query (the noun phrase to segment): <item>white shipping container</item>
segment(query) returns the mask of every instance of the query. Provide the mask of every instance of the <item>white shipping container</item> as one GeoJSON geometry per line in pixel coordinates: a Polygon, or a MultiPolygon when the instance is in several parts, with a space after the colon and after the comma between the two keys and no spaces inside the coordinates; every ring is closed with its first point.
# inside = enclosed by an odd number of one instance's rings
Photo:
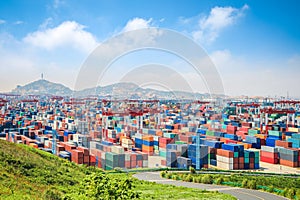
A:
{"type": "Polygon", "coordinates": [[[263,146],[265,145],[261,146],[261,150],[267,152],[275,153],[278,152],[278,148],[277,147],[263,146]]]}
{"type": "Polygon", "coordinates": [[[146,168],[148,167],[148,160],[143,160],[143,167],[146,168]]]}
{"type": "Polygon", "coordinates": [[[111,148],[111,152],[118,154],[123,154],[124,152],[124,148],[120,146],[112,146],[111,148]]]}
{"type": "Polygon", "coordinates": [[[130,153],[125,153],[125,161],[130,161],[131,155],[130,153]]]}
{"type": "Polygon", "coordinates": [[[220,162],[233,164],[233,158],[224,157],[219,155],[216,155],[217,161],[217,163],[220,162]]]}
{"type": "Polygon", "coordinates": [[[222,169],[229,170],[233,170],[233,164],[231,163],[226,163],[218,161],[217,162],[217,167],[222,169]]]}
{"type": "Polygon", "coordinates": [[[105,156],[106,152],[101,151],[101,159],[105,159],[105,156]]]}

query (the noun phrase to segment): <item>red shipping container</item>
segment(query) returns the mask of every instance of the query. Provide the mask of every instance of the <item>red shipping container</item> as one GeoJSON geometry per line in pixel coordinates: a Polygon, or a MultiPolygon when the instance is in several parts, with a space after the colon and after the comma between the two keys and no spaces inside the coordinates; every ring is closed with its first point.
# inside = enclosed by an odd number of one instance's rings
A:
{"type": "Polygon", "coordinates": [[[83,152],[85,156],[88,156],[89,154],[89,149],[85,147],[77,147],[77,149],[83,152]]]}
{"type": "Polygon", "coordinates": [[[75,149],[76,150],[72,150],[71,153],[71,161],[76,163],[79,164],[83,164],[84,159],[83,152],[75,149]]]}
{"type": "Polygon", "coordinates": [[[237,157],[238,158],[233,158],[233,162],[234,164],[238,164],[239,162],[239,158],[237,157]]]}
{"type": "Polygon", "coordinates": [[[167,162],[166,164],[166,160],[161,160],[161,164],[162,166],[166,166],[167,162]]]}
{"type": "Polygon", "coordinates": [[[233,169],[239,169],[239,164],[238,163],[234,163],[233,165],[233,169]]]}
{"type": "Polygon", "coordinates": [[[89,155],[84,155],[83,160],[84,163],[87,164],[89,163],[89,155]]]}
{"type": "Polygon", "coordinates": [[[261,151],[260,154],[261,156],[274,159],[278,159],[278,153],[267,152],[265,151],[261,151]]]}
{"type": "Polygon", "coordinates": [[[136,161],[136,159],[137,155],[135,154],[131,154],[131,158],[130,156],[131,161],[136,161]]]}
{"type": "Polygon", "coordinates": [[[127,168],[131,168],[131,162],[129,161],[125,161],[125,167],[127,168]]]}
{"type": "Polygon", "coordinates": [[[254,158],[249,158],[249,163],[252,164],[250,163],[254,164],[254,158]]]}
{"type": "Polygon", "coordinates": [[[254,169],[254,163],[249,163],[249,169],[254,169]]]}
{"type": "Polygon", "coordinates": [[[135,160],[131,160],[131,168],[136,168],[137,165],[137,161],[135,160]]]}
{"type": "Polygon", "coordinates": [[[260,161],[263,162],[269,163],[272,164],[278,164],[279,163],[279,159],[272,158],[268,157],[260,156],[260,161]]]}
{"type": "MultiPolygon", "coordinates": [[[[239,157],[238,159],[240,160],[238,161],[240,164],[244,164],[244,157],[239,157]]],[[[242,167],[242,169],[243,169],[243,168],[242,167]]]]}
{"type": "Polygon", "coordinates": [[[90,156],[89,154],[89,163],[95,163],[96,161],[96,156],[91,154],[90,156]]]}
{"type": "Polygon", "coordinates": [[[239,169],[244,169],[244,163],[239,163],[239,169]]]}
{"type": "Polygon", "coordinates": [[[114,143],[118,142],[117,141],[117,139],[113,138],[108,138],[108,141],[114,143]]]}

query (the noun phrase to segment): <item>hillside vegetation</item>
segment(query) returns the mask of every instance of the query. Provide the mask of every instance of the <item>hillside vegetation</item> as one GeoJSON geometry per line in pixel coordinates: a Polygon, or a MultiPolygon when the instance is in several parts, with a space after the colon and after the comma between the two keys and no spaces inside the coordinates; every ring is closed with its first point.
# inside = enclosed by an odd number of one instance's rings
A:
{"type": "Polygon", "coordinates": [[[23,145],[19,145],[0,140],[0,199],[49,199],[53,200],[60,199],[234,199],[233,197],[215,192],[210,192],[194,189],[156,184],[138,180],[131,177],[132,174],[103,172],[102,170],[75,164],[48,153],[23,145]]]}

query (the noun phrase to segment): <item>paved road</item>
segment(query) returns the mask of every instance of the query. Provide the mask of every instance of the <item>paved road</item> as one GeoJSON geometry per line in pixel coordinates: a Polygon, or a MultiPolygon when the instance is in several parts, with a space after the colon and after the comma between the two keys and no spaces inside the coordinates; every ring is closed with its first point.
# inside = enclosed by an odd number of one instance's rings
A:
{"type": "Polygon", "coordinates": [[[196,183],[187,182],[161,178],[159,172],[141,172],[143,173],[138,173],[133,176],[136,178],[142,180],[159,183],[162,184],[168,184],[177,186],[181,186],[191,188],[201,189],[209,191],[220,191],[218,192],[229,194],[236,197],[237,199],[242,200],[286,200],[286,198],[272,194],[265,192],[240,188],[226,186],[212,185],[196,183]]]}

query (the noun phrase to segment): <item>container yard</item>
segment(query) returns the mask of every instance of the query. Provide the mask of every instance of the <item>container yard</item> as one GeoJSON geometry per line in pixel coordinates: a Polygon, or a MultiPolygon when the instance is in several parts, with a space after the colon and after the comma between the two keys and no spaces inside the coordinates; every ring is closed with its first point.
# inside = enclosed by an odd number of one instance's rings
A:
{"type": "Polygon", "coordinates": [[[300,122],[299,101],[273,101],[267,105],[263,102],[255,102],[231,101],[219,106],[213,101],[190,101],[182,102],[162,100],[109,100],[96,97],[80,98],[45,96],[24,97],[16,95],[7,95],[1,94],[0,138],[14,143],[23,144],[51,153],[75,163],[110,170],[117,168],[129,169],[155,167],[168,167],[188,170],[191,166],[196,169],[213,168],[228,170],[262,170],[260,165],[269,164],[294,168],[300,167],[300,134],[299,128],[300,122]]]}

